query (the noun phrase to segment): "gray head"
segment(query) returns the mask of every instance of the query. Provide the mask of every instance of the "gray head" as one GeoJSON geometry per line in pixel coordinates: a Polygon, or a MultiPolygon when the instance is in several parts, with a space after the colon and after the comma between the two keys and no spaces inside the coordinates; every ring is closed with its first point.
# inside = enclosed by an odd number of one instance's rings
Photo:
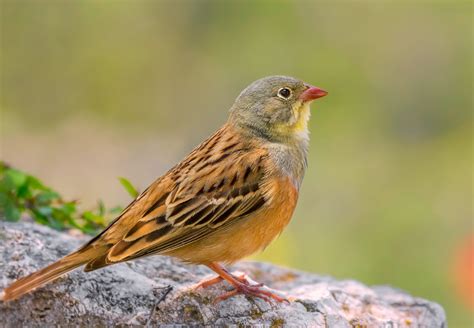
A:
{"type": "Polygon", "coordinates": [[[316,98],[322,97],[327,94],[325,91],[307,84],[302,81],[295,78],[284,76],[271,76],[257,80],[244,89],[237,98],[230,111],[229,123],[268,138],[275,139],[286,139],[307,132],[307,122],[310,116],[309,109],[309,103],[316,98]]]}

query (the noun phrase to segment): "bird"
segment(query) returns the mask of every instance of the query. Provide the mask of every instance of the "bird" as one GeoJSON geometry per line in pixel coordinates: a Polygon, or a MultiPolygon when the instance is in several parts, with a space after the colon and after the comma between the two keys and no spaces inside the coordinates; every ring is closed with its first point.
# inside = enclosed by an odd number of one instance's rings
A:
{"type": "Polygon", "coordinates": [[[327,95],[326,91],[289,76],[268,76],[253,82],[239,94],[229,112],[228,119],[224,125],[187,155],[184,159],[156,180],[130,203],[105,229],[77,250],[48,266],[16,281],[4,289],[0,297],[4,301],[11,301],[81,266],[88,272],[122,262],[153,255],[173,256],[186,263],[206,266],[217,273],[216,277],[200,282],[197,287],[206,288],[222,280],[227,281],[233,288],[217,297],[217,302],[239,294],[271,301],[282,302],[287,299],[242,275],[230,272],[224,267],[267,247],[286,227],[293,214],[306,168],[309,143],[309,131],[310,105],[313,100],[327,95]]]}

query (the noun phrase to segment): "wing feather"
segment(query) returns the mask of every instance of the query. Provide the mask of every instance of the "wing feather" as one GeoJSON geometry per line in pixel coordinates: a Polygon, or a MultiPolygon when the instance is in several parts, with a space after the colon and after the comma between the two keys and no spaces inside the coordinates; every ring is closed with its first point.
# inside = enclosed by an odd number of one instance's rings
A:
{"type": "MultiPolygon", "coordinates": [[[[219,228],[236,222],[251,215],[265,207],[268,201],[265,181],[268,173],[267,167],[269,162],[267,152],[243,140],[236,134],[223,129],[206,141],[166,175],[156,182],[128,208],[129,217],[120,219],[116,224],[120,225],[120,221],[127,220],[129,224],[119,239],[113,243],[106,259],[102,259],[101,263],[117,262],[159,253],[165,253],[188,245],[210,235],[219,228]]],[[[119,231],[121,226],[116,227],[119,231]]]]}

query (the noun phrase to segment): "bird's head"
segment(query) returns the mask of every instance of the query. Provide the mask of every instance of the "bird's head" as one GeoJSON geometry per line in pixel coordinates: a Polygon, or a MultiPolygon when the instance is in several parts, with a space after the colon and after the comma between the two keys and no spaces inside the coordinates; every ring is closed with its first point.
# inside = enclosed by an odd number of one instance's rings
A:
{"type": "Polygon", "coordinates": [[[231,108],[229,122],[234,125],[245,129],[260,136],[279,141],[301,137],[306,138],[308,134],[307,125],[310,115],[309,104],[316,99],[325,96],[327,92],[317,87],[312,86],[292,77],[282,76],[270,76],[255,81],[242,91],[231,108]]]}

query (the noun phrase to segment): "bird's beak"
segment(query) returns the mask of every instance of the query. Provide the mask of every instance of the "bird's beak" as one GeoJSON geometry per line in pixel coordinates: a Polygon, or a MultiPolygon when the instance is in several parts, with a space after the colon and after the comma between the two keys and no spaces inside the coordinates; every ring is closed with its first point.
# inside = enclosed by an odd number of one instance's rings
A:
{"type": "Polygon", "coordinates": [[[307,85],[307,89],[300,95],[299,99],[303,101],[304,102],[312,101],[318,98],[324,97],[328,94],[327,92],[317,87],[311,85],[307,85]]]}

